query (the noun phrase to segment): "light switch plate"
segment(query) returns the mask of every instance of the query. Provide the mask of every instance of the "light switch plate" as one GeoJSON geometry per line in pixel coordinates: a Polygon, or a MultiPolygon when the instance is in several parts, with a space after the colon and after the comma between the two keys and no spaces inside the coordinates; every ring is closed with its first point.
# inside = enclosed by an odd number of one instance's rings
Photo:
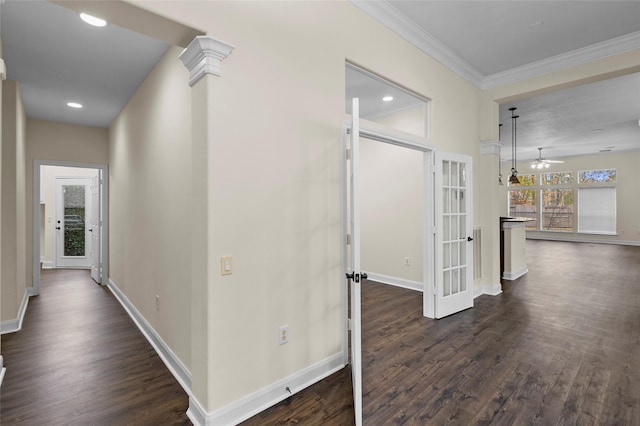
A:
{"type": "Polygon", "coordinates": [[[232,256],[224,256],[222,257],[221,258],[221,275],[231,275],[233,271],[233,265],[232,256]]]}

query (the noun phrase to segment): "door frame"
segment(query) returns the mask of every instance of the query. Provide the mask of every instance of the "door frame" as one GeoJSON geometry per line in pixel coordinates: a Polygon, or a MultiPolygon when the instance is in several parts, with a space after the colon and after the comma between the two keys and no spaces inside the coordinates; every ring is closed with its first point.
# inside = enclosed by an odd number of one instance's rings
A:
{"type": "MultiPolygon", "coordinates": [[[[435,244],[435,184],[434,180],[436,149],[426,138],[392,129],[377,123],[360,118],[360,137],[413,150],[423,152],[423,201],[424,205],[423,232],[423,316],[430,318],[435,318],[435,282],[436,276],[435,265],[436,257],[439,251],[435,244]]],[[[342,267],[342,274],[343,344],[343,356],[344,364],[348,365],[349,353],[348,341],[349,335],[348,312],[349,297],[347,285],[344,284],[344,273],[347,269],[348,257],[348,247],[347,242],[343,240],[342,267]]],[[[342,167],[342,236],[346,239],[348,214],[346,199],[347,169],[344,157],[351,128],[351,122],[344,120],[342,131],[342,148],[340,152],[342,167]]]]}
{"type": "Polygon", "coordinates": [[[62,241],[65,237],[64,232],[66,225],[66,221],[59,225],[57,223],[61,214],[64,218],[64,208],[62,196],[58,191],[62,189],[57,185],[64,185],[71,181],[75,181],[79,184],[79,181],[84,181],[85,191],[85,262],[90,263],[89,246],[90,240],[88,232],[88,223],[87,219],[89,214],[87,205],[90,194],[90,185],[91,177],[81,176],[54,176],[54,193],[55,218],[54,229],[61,225],[63,231],[62,234],[58,232],[53,233],[54,254],[53,263],[55,269],[87,269],[87,266],[60,266],[64,253],[60,253],[62,241]]]}
{"type": "Polygon", "coordinates": [[[33,295],[40,295],[40,225],[41,217],[40,212],[41,176],[40,170],[41,166],[54,166],[84,168],[98,169],[102,185],[101,204],[100,208],[103,221],[101,235],[102,271],[102,277],[109,277],[109,254],[108,250],[109,210],[108,202],[109,198],[109,191],[108,166],[104,164],[88,163],[80,163],[64,161],[46,160],[34,160],[33,165],[33,182],[32,215],[33,219],[32,224],[32,279],[33,295]]]}

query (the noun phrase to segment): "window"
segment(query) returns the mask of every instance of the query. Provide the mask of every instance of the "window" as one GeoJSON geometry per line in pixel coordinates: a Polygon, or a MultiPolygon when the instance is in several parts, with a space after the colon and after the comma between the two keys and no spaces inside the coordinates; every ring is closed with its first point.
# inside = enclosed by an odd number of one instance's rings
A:
{"type": "Polygon", "coordinates": [[[578,201],[579,205],[578,220],[578,232],[583,233],[608,234],[616,234],[616,169],[601,169],[599,170],[588,170],[579,172],[579,178],[578,201]]]}
{"type": "Polygon", "coordinates": [[[509,215],[513,217],[524,217],[536,220],[526,223],[526,229],[536,231],[568,232],[606,234],[616,234],[616,169],[596,169],[594,170],[584,170],[577,173],[570,171],[540,173],[538,185],[536,175],[527,175],[519,176],[520,185],[510,185],[508,191],[509,215]]]}

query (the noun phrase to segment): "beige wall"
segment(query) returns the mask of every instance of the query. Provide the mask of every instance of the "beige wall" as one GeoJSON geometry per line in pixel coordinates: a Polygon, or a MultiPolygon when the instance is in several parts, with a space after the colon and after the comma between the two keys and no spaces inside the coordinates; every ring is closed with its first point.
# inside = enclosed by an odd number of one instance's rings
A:
{"type": "Polygon", "coordinates": [[[30,287],[32,282],[33,236],[33,169],[35,160],[48,161],[55,161],[97,165],[108,165],[108,133],[107,129],[61,123],[28,118],[26,128],[26,210],[25,214],[26,222],[26,232],[27,282],[30,287]]]}
{"type": "Polygon", "coordinates": [[[75,167],[47,166],[42,166],[41,171],[41,190],[40,194],[41,204],[41,213],[40,256],[46,268],[55,265],[54,231],[55,233],[56,207],[55,180],[58,177],[84,177],[89,178],[98,176],[98,170],[75,167]]]}
{"type": "Polygon", "coordinates": [[[130,100],[110,128],[109,164],[110,204],[110,278],[120,289],[184,364],[190,367],[190,260],[191,176],[190,91],[187,71],[178,59],[181,49],[171,48],[130,100]],[[159,308],[156,310],[156,295],[159,295],[159,308]]]}
{"type": "Polygon", "coordinates": [[[18,83],[14,81],[5,81],[3,85],[2,98],[2,206],[2,251],[1,266],[2,320],[17,320],[20,305],[25,295],[26,286],[26,264],[25,241],[26,237],[25,222],[25,114],[18,83]]]}
{"type": "Polygon", "coordinates": [[[216,135],[212,174],[214,206],[213,262],[219,262],[219,256],[234,255],[234,275],[214,278],[210,285],[213,295],[209,305],[210,331],[213,343],[209,357],[211,393],[200,401],[207,410],[216,409],[342,351],[341,293],[343,284],[341,218],[341,123],[344,117],[345,59],[356,63],[433,100],[432,111],[433,125],[432,142],[444,150],[479,156],[479,90],[376,23],[347,2],[136,2],[139,6],[169,16],[238,47],[222,64],[222,76],[215,81],[216,114],[208,121],[216,135]],[[278,346],[278,326],[289,324],[289,344],[278,346]]]}
{"type": "MultiPolygon", "coordinates": [[[[564,164],[554,164],[545,172],[573,171],[576,178],[578,170],[604,169],[615,168],[617,172],[616,195],[617,235],[601,235],[559,232],[540,232],[526,231],[529,237],[572,240],[612,242],[616,243],[640,245],[640,223],[638,219],[640,215],[640,200],[637,184],[640,180],[640,150],[587,156],[564,157],[564,164]]],[[[519,175],[532,174],[540,174],[531,170],[528,163],[519,163],[517,167],[519,175]]],[[[507,212],[507,194],[505,188],[503,200],[503,211],[507,212]]],[[[511,167],[503,162],[503,170],[511,167]]],[[[574,201],[577,202],[577,194],[574,194],[574,201]]]]}

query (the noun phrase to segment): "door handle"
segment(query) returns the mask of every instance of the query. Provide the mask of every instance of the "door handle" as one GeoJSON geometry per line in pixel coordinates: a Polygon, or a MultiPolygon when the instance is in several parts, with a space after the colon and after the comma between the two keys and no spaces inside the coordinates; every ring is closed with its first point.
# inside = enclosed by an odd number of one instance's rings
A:
{"type": "Polygon", "coordinates": [[[367,279],[368,278],[367,274],[363,272],[363,273],[360,274],[352,272],[353,273],[347,273],[345,274],[347,279],[352,280],[353,280],[357,283],[359,283],[361,278],[363,279],[367,279]]]}
{"type": "Polygon", "coordinates": [[[87,231],[92,232],[93,232],[93,229],[90,229],[87,231]]]}
{"type": "Polygon", "coordinates": [[[467,241],[470,241],[468,242],[473,241],[473,238],[469,236],[467,239],[467,241]]]}
{"type": "Polygon", "coordinates": [[[61,228],[62,227],[57,227],[54,229],[60,230],[61,228]]]}

